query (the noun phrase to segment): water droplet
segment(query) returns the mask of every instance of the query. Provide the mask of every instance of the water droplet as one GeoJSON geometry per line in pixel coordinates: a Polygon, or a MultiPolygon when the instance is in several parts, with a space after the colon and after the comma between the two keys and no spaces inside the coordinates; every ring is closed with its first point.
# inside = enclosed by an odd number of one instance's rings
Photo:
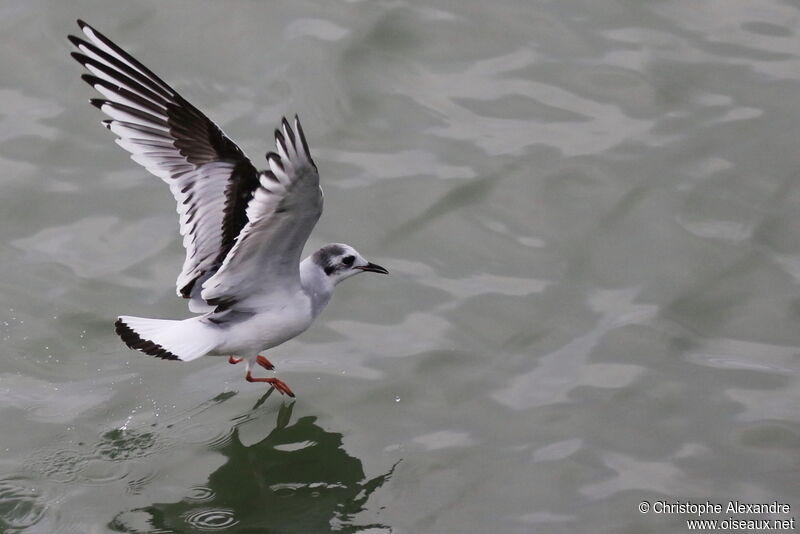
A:
{"type": "Polygon", "coordinates": [[[399,396],[395,396],[395,402],[399,402],[401,401],[401,397],[399,396]]]}

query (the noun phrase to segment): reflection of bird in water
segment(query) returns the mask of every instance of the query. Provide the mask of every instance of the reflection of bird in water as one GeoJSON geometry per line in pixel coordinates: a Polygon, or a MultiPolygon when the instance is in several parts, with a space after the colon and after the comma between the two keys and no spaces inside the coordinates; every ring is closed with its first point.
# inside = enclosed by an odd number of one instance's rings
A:
{"type": "Polygon", "coordinates": [[[353,533],[372,528],[389,529],[384,524],[353,525],[353,517],[363,510],[371,494],[391,477],[394,468],[380,476],[366,480],[361,460],[349,455],[342,447],[342,434],[326,431],[316,424],[316,417],[303,417],[289,425],[293,405],[281,405],[276,428],[260,442],[247,447],[240,441],[238,428],[234,428],[230,440],[217,451],[227,457],[226,463],[209,475],[206,487],[193,489],[183,500],[173,503],[155,503],[147,507],[120,513],[109,526],[115,531],[131,533],[142,532],[143,513],[150,527],[143,532],[177,532],[219,530],[235,533],[287,533],[307,534],[330,531],[353,533]]]}
{"type": "Polygon", "coordinates": [[[275,133],[276,151],[267,153],[268,170],[258,171],[241,149],[208,118],[150,70],[88,24],[78,20],[84,38],[69,36],[79,51],[71,55],[92,73],[82,77],[105,97],[91,102],[110,118],[102,123],[117,136],[117,143],[131,154],[132,159],[166,182],[177,201],[186,259],[177,281],[177,293],[188,300],[190,311],[203,314],[184,320],[166,320],[124,316],[118,318],[115,331],[129,347],[163,359],[189,361],[209,354],[228,356],[231,364],[247,359],[246,381],[268,383],[283,394],[294,396],[290,388],[278,378],[254,378],[250,372],[255,364],[270,370],[275,367],[260,352],[279,345],[305,331],[326,306],[339,282],[362,272],[389,273],[385,268],[367,261],[350,245],[328,244],[300,262],[303,248],[322,212],[323,199],[318,172],[297,116],[291,126],[285,118],[275,133]]]}

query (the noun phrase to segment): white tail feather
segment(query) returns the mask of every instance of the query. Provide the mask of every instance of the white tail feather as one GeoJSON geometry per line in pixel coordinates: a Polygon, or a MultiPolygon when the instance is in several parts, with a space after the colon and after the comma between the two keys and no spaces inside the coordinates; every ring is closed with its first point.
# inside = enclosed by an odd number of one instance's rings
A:
{"type": "Polygon", "coordinates": [[[200,321],[201,317],[196,317],[184,320],[168,320],[121,316],[115,324],[117,333],[128,347],[160,358],[185,361],[191,361],[207,354],[219,344],[219,334],[213,326],[200,321]]]}

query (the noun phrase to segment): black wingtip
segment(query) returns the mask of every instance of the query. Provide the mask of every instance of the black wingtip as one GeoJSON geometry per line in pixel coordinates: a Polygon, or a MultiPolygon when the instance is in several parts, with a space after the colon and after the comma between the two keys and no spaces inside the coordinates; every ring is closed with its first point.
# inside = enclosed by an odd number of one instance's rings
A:
{"type": "Polygon", "coordinates": [[[142,339],[138,334],[119,318],[115,323],[115,331],[126,345],[130,348],[166,360],[174,360],[181,361],[178,356],[168,351],[161,346],[151,341],[142,339]]]}
{"type": "Polygon", "coordinates": [[[83,29],[83,28],[88,26],[91,30],[91,26],[89,26],[86,22],[79,18],[80,19],[76,19],[76,22],[82,31],[83,29]]]}
{"type": "Polygon", "coordinates": [[[84,54],[80,52],[71,52],[70,54],[72,58],[79,62],[81,65],[85,66],[88,59],[88,57],[84,54]]]}
{"type": "Polygon", "coordinates": [[[295,137],[294,132],[291,127],[289,123],[285,117],[283,117],[282,120],[282,125],[284,129],[284,130],[294,146],[295,143],[295,137]]]}
{"type": "Polygon", "coordinates": [[[305,151],[306,156],[314,167],[316,168],[316,164],[311,156],[310,150],[305,136],[304,131],[300,122],[297,114],[295,114],[295,122],[297,130],[297,134],[299,138],[304,151],[305,151]]]}
{"type": "Polygon", "coordinates": [[[108,102],[107,100],[97,98],[93,98],[89,100],[90,104],[98,108],[98,109],[102,109],[102,106],[108,102]]]}
{"type": "Polygon", "coordinates": [[[275,129],[275,137],[276,143],[283,152],[288,154],[286,142],[285,137],[279,129],[275,129]]]}

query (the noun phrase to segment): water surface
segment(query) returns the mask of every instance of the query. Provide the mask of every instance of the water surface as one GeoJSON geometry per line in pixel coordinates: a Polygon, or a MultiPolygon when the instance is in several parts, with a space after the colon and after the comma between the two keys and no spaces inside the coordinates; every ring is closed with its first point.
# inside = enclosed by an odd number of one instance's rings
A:
{"type": "Polygon", "coordinates": [[[800,510],[797,457],[800,446],[800,156],[800,9],[780,0],[722,2],[594,0],[471,2],[307,2],[279,5],[245,2],[80,2],[7,3],[0,8],[0,246],[0,425],[0,533],[271,532],[462,533],[687,532],[681,516],[638,513],[639,501],[785,502],[800,510]],[[344,240],[392,271],[392,277],[359,277],[343,284],[316,326],[268,355],[298,396],[294,404],[242,379],[242,370],[214,357],[180,365],[128,351],[112,333],[116,314],[186,317],[172,286],[183,258],[172,200],[164,184],[131,162],[102,127],[66,38],[80,16],[119,42],[223,126],[259,166],[281,115],[300,113],[322,175],[327,208],[308,247],[344,240]]]}

